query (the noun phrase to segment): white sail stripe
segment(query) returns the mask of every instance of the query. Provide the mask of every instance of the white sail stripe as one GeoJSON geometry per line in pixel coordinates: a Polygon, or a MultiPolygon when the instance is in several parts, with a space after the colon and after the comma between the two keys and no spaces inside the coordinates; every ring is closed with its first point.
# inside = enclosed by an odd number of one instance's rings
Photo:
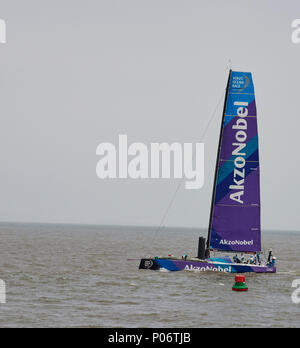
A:
{"type": "MultiPolygon", "coordinates": [[[[240,117],[237,115],[225,115],[225,117],[240,117]]],[[[253,118],[257,118],[257,116],[252,116],[246,115],[248,116],[244,116],[244,118],[247,117],[253,118]]]]}
{"type": "Polygon", "coordinates": [[[254,207],[259,208],[260,206],[260,204],[256,203],[258,204],[246,205],[240,205],[230,204],[226,204],[216,203],[216,206],[220,206],[235,207],[245,208],[248,207],[254,207]]]}
{"type": "MultiPolygon", "coordinates": [[[[227,162],[234,162],[234,160],[230,160],[220,159],[220,161],[227,162]]],[[[245,160],[246,164],[247,162],[250,163],[259,163],[259,161],[253,161],[245,160]]]]}
{"type": "Polygon", "coordinates": [[[229,92],[229,94],[234,94],[247,95],[256,95],[253,93],[245,93],[233,92],[229,92]]]}

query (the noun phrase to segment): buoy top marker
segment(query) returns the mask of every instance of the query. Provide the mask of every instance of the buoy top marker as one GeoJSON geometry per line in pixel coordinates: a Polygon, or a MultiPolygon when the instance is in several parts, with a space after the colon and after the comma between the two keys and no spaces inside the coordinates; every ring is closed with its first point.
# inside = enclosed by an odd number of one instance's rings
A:
{"type": "Polygon", "coordinates": [[[235,278],[235,282],[241,283],[245,283],[245,276],[243,275],[236,275],[235,278]]]}
{"type": "Polygon", "coordinates": [[[245,283],[245,276],[241,275],[236,275],[235,278],[235,283],[232,289],[234,291],[242,292],[243,291],[248,291],[248,288],[245,283]]]}

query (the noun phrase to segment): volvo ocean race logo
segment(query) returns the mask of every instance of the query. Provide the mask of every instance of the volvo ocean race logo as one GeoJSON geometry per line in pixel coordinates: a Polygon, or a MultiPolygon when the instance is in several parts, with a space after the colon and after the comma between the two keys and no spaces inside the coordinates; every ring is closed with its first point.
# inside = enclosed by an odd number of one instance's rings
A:
{"type": "Polygon", "coordinates": [[[153,261],[151,260],[145,260],[144,264],[145,268],[150,269],[153,265],[153,261]]]}
{"type": "Polygon", "coordinates": [[[238,102],[234,102],[234,106],[238,106],[237,113],[238,117],[236,123],[232,127],[232,129],[236,130],[235,136],[236,142],[233,143],[234,150],[232,152],[232,156],[236,156],[234,160],[234,165],[233,180],[234,184],[229,186],[230,190],[234,190],[236,191],[230,194],[230,199],[235,201],[241,204],[243,204],[242,196],[244,195],[245,167],[246,162],[245,158],[246,154],[243,150],[246,146],[247,134],[246,132],[247,128],[247,122],[245,118],[248,116],[248,102],[236,101],[238,102]]]}

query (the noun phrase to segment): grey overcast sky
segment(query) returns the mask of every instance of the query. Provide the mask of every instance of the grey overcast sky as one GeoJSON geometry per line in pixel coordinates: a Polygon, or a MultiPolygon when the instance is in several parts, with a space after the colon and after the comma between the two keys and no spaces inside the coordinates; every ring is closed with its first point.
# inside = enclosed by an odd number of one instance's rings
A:
{"type": "MultiPolygon", "coordinates": [[[[300,17],[300,0],[245,0],[31,0],[0,0],[0,17],[7,22],[7,45],[0,44],[0,221],[9,221],[158,225],[178,183],[177,180],[101,180],[96,177],[96,146],[103,141],[117,143],[119,134],[127,134],[130,142],[195,142],[199,140],[225,88],[227,61],[231,59],[233,69],[252,72],[255,84],[260,136],[262,203],[262,225],[266,229],[300,230],[299,200],[300,96],[300,46],[291,42],[291,20],[300,17]]],[[[205,138],[205,186],[200,190],[180,190],[165,224],[172,226],[207,227],[218,136],[222,108],[221,104],[205,138]]]]}

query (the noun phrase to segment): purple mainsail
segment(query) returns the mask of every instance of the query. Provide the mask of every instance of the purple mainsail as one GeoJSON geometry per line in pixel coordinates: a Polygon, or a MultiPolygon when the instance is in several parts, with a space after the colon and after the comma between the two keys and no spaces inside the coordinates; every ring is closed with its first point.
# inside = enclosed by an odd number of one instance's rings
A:
{"type": "Polygon", "coordinates": [[[261,251],[260,201],[259,161],[258,142],[257,117],[253,82],[251,73],[230,71],[226,95],[219,146],[210,221],[208,245],[211,249],[232,251],[249,252],[261,251]]]}

